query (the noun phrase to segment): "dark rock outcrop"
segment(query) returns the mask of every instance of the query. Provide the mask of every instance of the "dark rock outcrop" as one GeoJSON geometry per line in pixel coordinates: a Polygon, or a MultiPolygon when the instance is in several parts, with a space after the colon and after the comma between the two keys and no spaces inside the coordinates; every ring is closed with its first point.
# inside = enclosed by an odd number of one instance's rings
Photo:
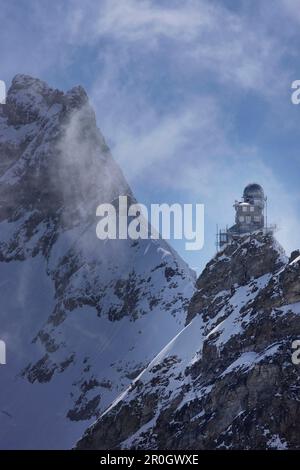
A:
{"type": "Polygon", "coordinates": [[[292,363],[292,341],[300,336],[300,260],[296,256],[290,264],[273,236],[256,233],[250,237],[246,236],[227,247],[210,261],[197,282],[198,289],[189,306],[189,322],[185,329],[170,343],[111,408],[107,410],[93,426],[89,428],[76,447],[80,449],[112,449],[116,448],[151,449],[298,449],[300,445],[300,425],[297,417],[300,410],[300,383],[299,366],[292,363]],[[144,408],[150,399],[152,413],[144,413],[144,408]]]}
{"type": "Polygon", "coordinates": [[[1,369],[0,408],[15,416],[13,421],[4,423],[0,430],[0,448],[65,448],[70,446],[132,379],[181,328],[185,321],[187,304],[194,290],[195,275],[172,248],[163,240],[98,239],[96,233],[97,222],[96,209],[100,203],[116,203],[120,196],[127,196],[128,203],[137,202],[120,169],[114,160],[97,125],[94,111],[83,88],[78,85],[66,93],[52,88],[42,81],[25,75],[16,75],[8,91],[6,103],[0,105],[0,253],[1,335],[7,339],[7,347],[10,353],[9,367],[1,369]],[[93,387],[84,386],[93,383],[93,387]]]}

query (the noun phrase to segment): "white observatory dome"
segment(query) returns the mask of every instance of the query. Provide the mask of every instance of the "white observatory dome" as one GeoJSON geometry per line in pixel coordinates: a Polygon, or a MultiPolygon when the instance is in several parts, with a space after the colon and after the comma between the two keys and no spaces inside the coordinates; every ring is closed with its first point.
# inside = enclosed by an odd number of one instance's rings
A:
{"type": "Polygon", "coordinates": [[[264,193],[263,189],[259,184],[255,183],[251,183],[246,186],[243,193],[243,198],[245,202],[250,202],[259,203],[263,205],[264,205],[264,193]]]}

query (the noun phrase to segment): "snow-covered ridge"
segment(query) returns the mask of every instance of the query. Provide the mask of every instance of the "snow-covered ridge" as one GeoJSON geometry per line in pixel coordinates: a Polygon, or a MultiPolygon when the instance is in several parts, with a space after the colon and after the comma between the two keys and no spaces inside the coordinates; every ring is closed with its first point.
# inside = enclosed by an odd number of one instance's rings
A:
{"type": "Polygon", "coordinates": [[[153,358],[159,351],[185,324],[187,304],[194,290],[194,274],[180,257],[162,240],[116,240],[100,241],[96,236],[96,207],[103,202],[110,202],[120,195],[135,199],[121,171],[113,159],[103,137],[97,128],[95,114],[82,87],[75,87],[67,93],[50,88],[45,82],[19,74],[13,81],[7,95],[6,104],[0,106],[0,244],[1,307],[0,328],[8,349],[8,367],[1,370],[0,410],[5,421],[0,430],[0,448],[70,448],[87,427],[153,358]]]}
{"type": "Polygon", "coordinates": [[[278,243],[271,237],[259,233],[251,237],[242,238],[236,243],[230,245],[210,261],[197,282],[198,290],[191,301],[189,312],[193,312],[193,317],[186,327],[172,340],[140,375],[88,430],[78,444],[78,448],[106,449],[123,448],[161,449],[262,448],[298,448],[300,443],[300,431],[296,416],[299,409],[299,374],[291,359],[291,343],[300,333],[300,261],[289,263],[278,243]],[[233,283],[228,285],[228,277],[233,283]]]}

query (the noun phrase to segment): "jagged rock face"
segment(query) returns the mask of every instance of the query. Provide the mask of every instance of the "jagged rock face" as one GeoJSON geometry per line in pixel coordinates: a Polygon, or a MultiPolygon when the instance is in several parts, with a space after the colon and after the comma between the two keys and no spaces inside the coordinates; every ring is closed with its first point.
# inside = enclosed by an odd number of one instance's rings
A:
{"type": "Polygon", "coordinates": [[[22,260],[29,256],[35,256],[40,250],[47,259],[51,248],[60,235],[70,229],[94,222],[96,206],[102,202],[109,202],[120,194],[132,194],[119,169],[113,161],[103,138],[97,129],[94,112],[88,103],[87,95],[81,87],[76,87],[65,94],[50,88],[43,82],[24,76],[16,76],[8,93],[6,104],[0,107],[0,140],[1,162],[0,187],[0,221],[9,222],[12,231],[6,241],[1,240],[0,259],[6,261],[18,259],[22,260]],[[33,245],[31,241],[34,236],[38,238],[33,245]]]}
{"type": "Polygon", "coordinates": [[[300,257],[296,258],[289,264],[273,236],[256,233],[250,238],[246,236],[228,246],[209,263],[198,281],[199,291],[194,296],[189,307],[190,321],[180,334],[169,343],[148,367],[131,385],[127,390],[84,435],[76,447],[87,449],[139,448],[146,449],[255,449],[286,448],[297,449],[300,445],[300,425],[297,417],[300,410],[299,391],[300,383],[299,366],[292,364],[292,342],[300,336],[300,257]]]}
{"type": "Polygon", "coordinates": [[[71,447],[84,430],[151,360],[169,339],[181,329],[186,317],[185,310],[194,289],[194,274],[173,250],[163,240],[99,240],[96,236],[96,209],[99,204],[115,201],[119,195],[127,195],[129,201],[135,201],[132,192],[111,155],[102,135],[97,128],[94,112],[83,89],[78,86],[66,93],[51,89],[45,82],[20,74],[13,79],[5,105],[0,105],[0,249],[1,301],[0,337],[6,341],[8,352],[8,365],[1,368],[0,414],[5,421],[0,430],[0,448],[34,448],[71,447]]]}
{"type": "Polygon", "coordinates": [[[274,241],[271,236],[259,232],[254,235],[249,237],[244,235],[239,241],[234,241],[228,245],[209,262],[200,276],[197,281],[197,290],[189,306],[188,310],[187,323],[200,311],[205,316],[213,317],[232,294],[236,285],[242,286],[247,284],[251,279],[255,279],[265,274],[274,272],[286,263],[286,258],[282,250],[278,244],[274,250],[274,241]],[[227,295],[220,295],[223,291],[227,291],[227,295]]]}

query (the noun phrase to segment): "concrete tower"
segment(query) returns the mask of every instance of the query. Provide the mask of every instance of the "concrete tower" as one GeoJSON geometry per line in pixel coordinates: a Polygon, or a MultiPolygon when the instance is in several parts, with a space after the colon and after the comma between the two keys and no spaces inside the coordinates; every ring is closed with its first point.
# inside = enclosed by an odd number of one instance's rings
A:
{"type": "Polygon", "coordinates": [[[265,199],[264,192],[261,186],[255,183],[251,183],[245,187],[243,194],[243,201],[238,202],[238,201],[235,202],[234,207],[236,212],[235,219],[235,225],[231,228],[239,233],[245,233],[252,232],[264,228],[265,223],[264,216],[265,199]]]}
{"type": "Polygon", "coordinates": [[[265,215],[266,198],[262,187],[256,183],[251,183],[245,187],[241,201],[235,201],[234,205],[235,211],[235,224],[231,227],[229,229],[217,231],[217,246],[220,247],[241,236],[248,233],[250,234],[258,230],[262,230],[267,233],[272,232],[277,229],[275,225],[266,227],[267,223],[265,215]]]}

